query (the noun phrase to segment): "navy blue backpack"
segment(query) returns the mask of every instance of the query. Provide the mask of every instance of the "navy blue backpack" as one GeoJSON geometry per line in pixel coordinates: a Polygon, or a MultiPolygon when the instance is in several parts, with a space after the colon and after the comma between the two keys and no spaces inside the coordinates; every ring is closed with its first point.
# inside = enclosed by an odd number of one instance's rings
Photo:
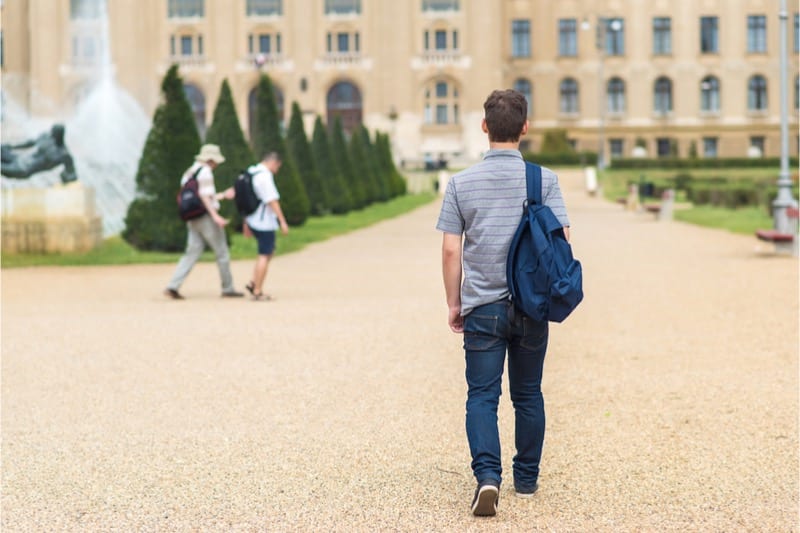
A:
{"type": "Polygon", "coordinates": [[[562,225],[555,216],[550,208],[542,204],[541,166],[526,162],[527,199],[523,206],[522,218],[511,243],[507,261],[507,279],[512,301],[515,307],[534,320],[561,322],[572,312],[583,299],[581,264],[573,256],[571,247],[565,236],[562,225]]]}

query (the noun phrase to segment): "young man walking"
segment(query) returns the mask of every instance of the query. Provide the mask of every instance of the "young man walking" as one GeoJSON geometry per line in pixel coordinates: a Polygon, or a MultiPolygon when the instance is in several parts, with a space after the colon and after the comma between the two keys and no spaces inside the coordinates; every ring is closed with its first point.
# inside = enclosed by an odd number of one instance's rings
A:
{"type": "Polygon", "coordinates": [[[224,228],[228,221],[218,213],[220,199],[231,199],[235,196],[233,189],[229,188],[218,194],[214,182],[213,170],[225,160],[218,146],[214,144],[202,145],[200,152],[195,158],[195,163],[185,171],[181,181],[181,186],[194,176],[196,176],[199,194],[207,212],[200,217],[187,221],[187,246],[163,294],[172,299],[185,299],[179,292],[180,287],[204,251],[206,244],[214,251],[219,271],[223,297],[242,297],[243,293],[235,291],[230,266],[230,256],[224,228]]]}
{"type": "MultiPolygon", "coordinates": [[[[525,163],[518,148],[520,137],[528,132],[527,103],[522,93],[511,90],[491,92],[484,104],[483,132],[488,134],[490,148],[481,162],[453,176],[448,182],[437,226],[443,233],[442,259],[449,325],[453,332],[463,333],[468,391],[466,405],[466,431],[472,459],[471,466],[478,485],[470,508],[475,516],[496,515],[502,471],[497,412],[507,351],[510,394],[515,414],[515,438],[516,454],[513,459],[514,488],[518,497],[531,498],[536,490],[545,428],[545,416],[541,385],[543,366],[548,340],[548,323],[534,321],[514,308],[509,299],[506,275],[506,260],[510,244],[521,217],[526,196],[525,163]]],[[[550,207],[568,234],[569,221],[556,175],[548,169],[542,168],[542,202],[550,207]]]]}
{"type": "Polygon", "coordinates": [[[274,181],[274,177],[283,163],[278,153],[271,152],[264,155],[260,163],[251,167],[247,170],[253,175],[253,187],[257,197],[261,200],[259,207],[246,218],[244,228],[245,233],[249,232],[256,238],[258,247],[258,255],[254,268],[253,277],[246,287],[254,301],[268,301],[272,299],[270,295],[263,292],[263,285],[267,274],[269,263],[273,255],[275,247],[275,232],[279,227],[283,234],[288,234],[289,228],[279,203],[280,197],[274,181]]]}

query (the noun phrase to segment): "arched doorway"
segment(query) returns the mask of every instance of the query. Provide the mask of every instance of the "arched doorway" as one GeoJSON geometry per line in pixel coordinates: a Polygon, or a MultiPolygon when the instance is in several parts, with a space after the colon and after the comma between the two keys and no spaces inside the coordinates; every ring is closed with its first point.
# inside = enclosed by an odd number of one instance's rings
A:
{"type": "Polygon", "coordinates": [[[327,97],[327,122],[329,126],[332,125],[336,117],[340,117],[344,131],[349,134],[353,132],[362,122],[362,115],[363,111],[361,94],[358,88],[352,83],[345,81],[341,81],[333,85],[328,92],[327,97]]]}

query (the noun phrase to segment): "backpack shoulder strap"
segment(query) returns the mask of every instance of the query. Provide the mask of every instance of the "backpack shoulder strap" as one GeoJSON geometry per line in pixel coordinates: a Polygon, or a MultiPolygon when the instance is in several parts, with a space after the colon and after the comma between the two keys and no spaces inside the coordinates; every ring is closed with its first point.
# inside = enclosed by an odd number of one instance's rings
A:
{"type": "Polygon", "coordinates": [[[529,202],[538,205],[542,205],[542,179],[541,168],[539,165],[525,161],[526,173],[527,198],[529,202]]]}

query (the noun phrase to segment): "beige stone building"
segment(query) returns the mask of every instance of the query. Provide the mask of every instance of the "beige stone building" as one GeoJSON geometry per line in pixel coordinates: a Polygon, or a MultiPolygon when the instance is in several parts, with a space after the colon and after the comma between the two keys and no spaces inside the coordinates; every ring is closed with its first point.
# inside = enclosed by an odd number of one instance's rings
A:
{"type": "MultiPolygon", "coordinates": [[[[347,125],[363,121],[370,128],[390,132],[396,157],[413,164],[442,155],[454,162],[472,162],[487,148],[480,126],[483,101],[493,88],[517,88],[529,95],[532,130],[524,141],[527,149],[539,149],[543,129],[565,128],[578,150],[596,150],[602,144],[606,157],[630,157],[638,139],[650,156],[696,152],[701,157],[763,155],[774,156],[780,153],[779,0],[106,0],[59,0],[6,0],[2,2],[2,85],[4,102],[14,102],[33,116],[60,117],[69,113],[87,93],[105,64],[109,64],[118,85],[135,98],[149,117],[159,103],[161,79],[170,65],[177,61],[201,129],[210,122],[223,79],[230,82],[243,130],[249,130],[250,103],[261,71],[269,73],[282,99],[285,114],[296,100],[308,119],[341,115],[347,125]],[[110,61],[104,61],[103,50],[110,48],[110,61]]],[[[792,1],[788,12],[790,153],[798,154],[798,5],[792,1]]]]}

